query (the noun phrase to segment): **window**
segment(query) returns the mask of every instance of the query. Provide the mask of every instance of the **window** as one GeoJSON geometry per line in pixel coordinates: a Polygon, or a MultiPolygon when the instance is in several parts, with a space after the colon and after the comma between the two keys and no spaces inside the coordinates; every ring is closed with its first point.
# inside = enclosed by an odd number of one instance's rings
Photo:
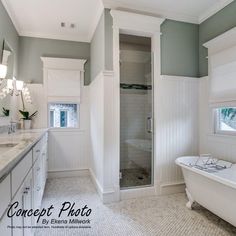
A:
{"type": "Polygon", "coordinates": [[[55,125],[55,111],[54,110],[50,110],[50,127],[54,127],[55,125]]]}
{"type": "Polygon", "coordinates": [[[49,106],[49,119],[50,127],[57,128],[77,128],[78,126],[78,106],[77,104],[59,103],[50,103],[49,106]]]}
{"type": "Polygon", "coordinates": [[[220,132],[231,133],[235,132],[236,134],[236,107],[229,107],[225,108],[221,108],[217,109],[216,114],[216,132],[220,132]]]}

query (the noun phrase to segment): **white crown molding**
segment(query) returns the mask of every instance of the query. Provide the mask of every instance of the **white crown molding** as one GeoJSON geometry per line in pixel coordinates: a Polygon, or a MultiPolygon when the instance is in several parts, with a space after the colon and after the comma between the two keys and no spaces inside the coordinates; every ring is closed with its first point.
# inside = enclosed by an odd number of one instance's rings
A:
{"type": "Polygon", "coordinates": [[[19,24],[18,25],[16,17],[14,13],[9,5],[8,1],[6,0],[1,0],[2,3],[10,18],[18,34],[20,35],[20,30],[21,32],[19,24]]]}
{"type": "Polygon", "coordinates": [[[22,31],[18,33],[21,36],[37,38],[53,39],[58,40],[72,41],[79,42],[90,42],[90,40],[87,36],[83,35],[85,36],[66,35],[62,35],[48,34],[37,32],[32,32],[22,31]]]}
{"type": "Polygon", "coordinates": [[[120,9],[122,8],[122,10],[127,11],[138,11],[133,13],[141,14],[145,14],[148,15],[148,14],[154,17],[166,18],[183,22],[194,23],[192,24],[197,24],[200,22],[199,21],[198,17],[189,15],[187,14],[183,14],[177,13],[173,11],[167,11],[162,9],[150,8],[149,7],[141,8],[131,5],[122,3],[122,4],[118,1],[114,2],[113,0],[103,0],[104,6],[105,8],[109,8],[113,10],[120,9]]]}
{"type": "Polygon", "coordinates": [[[111,14],[113,18],[113,27],[122,29],[123,31],[128,30],[131,32],[130,29],[132,29],[132,31],[138,33],[136,32],[152,35],[155,33],[159,33],[160,35],[160,26],[164,21],[166,19],[162,18],[145,15],[129,12],[127,11],[111,10],[111,14]]]}
{"type": "Polygon", "coordinates": [[[218,3],[214,4],[211,8],[207,9],[204,13],[199,16],[199,21],[198,23],[200,24],[221,10],[228,5],[234,1],[235,0],[220,0],[218,3]]]}

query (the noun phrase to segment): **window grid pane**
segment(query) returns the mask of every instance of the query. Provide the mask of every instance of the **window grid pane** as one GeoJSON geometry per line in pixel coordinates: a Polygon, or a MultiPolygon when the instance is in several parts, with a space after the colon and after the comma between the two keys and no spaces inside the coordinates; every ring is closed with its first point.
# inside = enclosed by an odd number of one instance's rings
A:
{"type": "Polygon", "coordinates": [[[78,126],[78,111],[77,113],[78,105],[76,104],[56,103],[50,103],[49,106],[49,123],[50,127],[59,128],[77,128],[78,126]]]}
{"type": "Polygon", "coordinates": [[[232,132],[236,132],[236,107],[229,107],[225,108],[221,108],[217,109],[218,115],[218,121],[217,121],[219,125],[219,130],[222,131],[232,132]]]}

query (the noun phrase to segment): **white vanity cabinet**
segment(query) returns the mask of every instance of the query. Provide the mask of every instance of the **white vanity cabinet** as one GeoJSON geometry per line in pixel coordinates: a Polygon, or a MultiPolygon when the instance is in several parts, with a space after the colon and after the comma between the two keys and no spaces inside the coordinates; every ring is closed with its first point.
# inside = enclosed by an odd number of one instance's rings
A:
{"type": "Polygon", "coordinates": [[[12,236],[11,235],[11,228],[8,228],[8,226],[11,226],[11,220],[8,216],[7,218],[7,209],[8,205],[10,202],[11,201],[10,174],[3,178],[0,184],[0,201],[1,199],[0,206],[0,235],[12,236]]]}
{"type": "Polygon", "coordinates": [[[11,218],[7,217],[8,205],[17,202],[19,203],[18,207],[13,210],[24,209],[34,209],[40,208],[46,181],[47,172],[47,168],[45,164],[47,157],[47,134],[45,134],[23,158],[19,161],[9,174],[0,180],[0,235],[8,236],[29,236],[33,235],[33,230],[31,227],[36,225],[35,217],[26,217],[14,216],[11,218]],[[10,227],[7,226],[12,226],[12,230],[10,227]]]}

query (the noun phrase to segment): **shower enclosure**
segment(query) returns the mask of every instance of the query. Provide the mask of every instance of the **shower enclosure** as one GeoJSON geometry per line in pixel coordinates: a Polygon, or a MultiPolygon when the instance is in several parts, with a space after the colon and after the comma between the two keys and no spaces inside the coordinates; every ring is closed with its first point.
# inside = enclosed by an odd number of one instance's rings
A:
{"type": "Polygon", "coordinates": [[[153,179],[153,107],[153,92],[152,69],[151,38],[124,34],[120,34],[120,185],[121,189],[147,186],[152,185],[153,179]]]}

